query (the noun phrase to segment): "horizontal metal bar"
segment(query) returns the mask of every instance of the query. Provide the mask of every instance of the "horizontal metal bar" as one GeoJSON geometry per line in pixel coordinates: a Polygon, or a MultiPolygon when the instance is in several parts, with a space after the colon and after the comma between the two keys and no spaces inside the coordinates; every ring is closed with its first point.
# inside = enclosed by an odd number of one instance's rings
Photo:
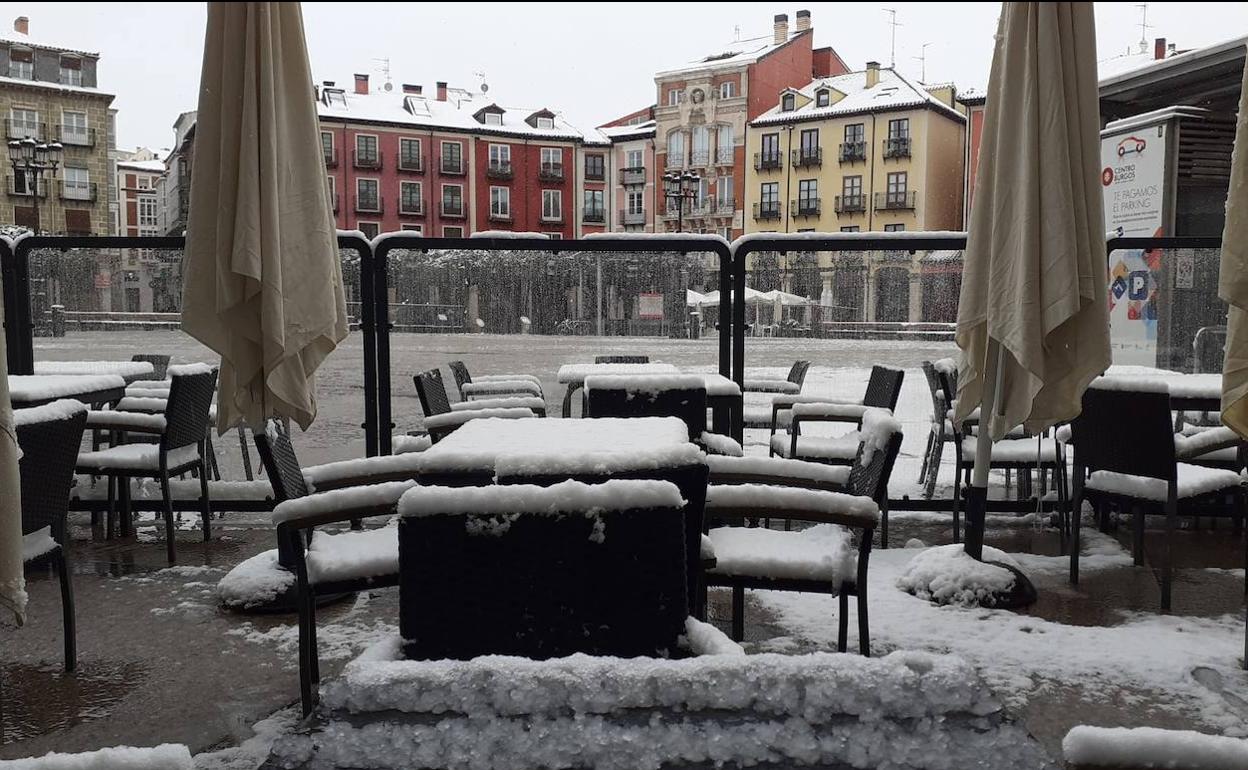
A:
{"type": "Polygon", "coordinates": [[[392,250],[398,249],[422,251],[449,250],[520,251],[561,253],[566,252],[583,252],[690,253],[715,253],[726,259],[731,257],[730,247],[725,241],[715,238],[700,239],[655,237],[642,239],[620,238],[565,239],[512,238],[425,238],[418,236],[390,236],[373,243],[375,256],[381,260],[392,250]]]}
{"type": "MultiPolygon", "coordinates": [[[[215,513],[237,512],[242,513],[256,513],[271,512],[276,504],[275,500],[218,500],[210,498],[210,510],[215,513]]],[[[68,510],[74,512],[106,512],[109,506],[106,499],[70,499],[68,510]]],[[[163,513],[163,502],[159,500],[135,500],[131,499],[131,511],[163,513]]],[[[175,499],[171,502],[174,512],[188,513],[200,513],[200,503],[198,499],[175,499]]],[[[115,510],[121,511],[120,502],[115,502],[115,510]]]]}
{"type": "MultiPolygon", "coordinates": [[[[934,498],[930,499],[905,496],[901,498],[889,498],[889,510],[947,512],[952,516],[954,500],[950,498],[946,499],[934,498]]],[[[1034,498],[1026,500],[988,500],[988,511],[999,513],[1017,513],[1021,514],[1037,512],[1037,503],[1034,498]]],[[[1059,508],[1056,500],[1043,500],[1040,504],[1040,511],[1047,513],[1057,512],[1059,508]]],[[[965,505],[962,506],[962,514],[966,512],[965,505]]]]}

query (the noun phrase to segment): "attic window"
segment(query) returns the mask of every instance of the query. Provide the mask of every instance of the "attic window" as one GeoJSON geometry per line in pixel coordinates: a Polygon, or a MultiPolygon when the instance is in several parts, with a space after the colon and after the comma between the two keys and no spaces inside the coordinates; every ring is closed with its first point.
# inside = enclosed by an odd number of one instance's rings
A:
{"type": "Polygon", "coordinates": [[[781,107],[781,111],[787,112],[795,110],[795,96],[791,93],[787,93],[782,96],[781,107]]]}
{"type": "Polygon", "coordinates": [[[830,103],[830,92],[826,89],[820,89],[816,94],[816,103],[817,107],[827,107],[830,103]]]}
{"type": "Polygon", "coordinates": [[[547,117],[536,117],[536,128],[541,129],[554,129],[555,127],[553,118],[547,117]]]}
{"type": "Polygon", "coordinates": [[[430,116],[431,114],[427,100],[422,96],[417,96],[409,95],[405,97],[405,108],[410,114],[418,116],[430,116]]]}
{"type": "Polygon", "coordinates": [[[30,80],[34,78],[33,65],[33,49],[13,47],[10,51],[9,76],[15,78],[30,80]]]}
{"type": "Polygon", "coordinates": [[[323,93],[326,106],[337,106],[345,109],[347,105],[345,98],[345,90],[337,88],[324,88],[323,93]]]}
{"type": "Polygon", "coordinates": [[[483,114],[483,120],[484,124],[501,126],[503,122],[502,118],[502,114],[495,112],[487,112],[483,114]]]}

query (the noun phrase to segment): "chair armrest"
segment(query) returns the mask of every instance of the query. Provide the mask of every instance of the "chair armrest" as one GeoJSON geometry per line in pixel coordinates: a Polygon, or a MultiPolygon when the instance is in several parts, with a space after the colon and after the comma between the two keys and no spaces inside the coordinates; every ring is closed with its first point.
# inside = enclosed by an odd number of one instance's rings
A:
{"type": "Polygon", "coordinates": [[[765,393],[798,394],[801,389],[799,385],[784,379],[756,378],[746,378],[742,389],[744,392],[765,393]]]}
{"type": "Polygon", "coordinates": [[[881,519],[878,505],[869,498],[828,491],[790,488],[761,484],[740,485],[711,485],[707,489],[706,514],[707,518],[782,518],[821,523],[832,523],[867,529],[874,529],[881,519]]]}
{"type": "Polygon", "coordinates": [[[502,381],[514,381],[521,380],[531,382],[540,386],[541,382],[539,378],[533,375],[514,373],[505,373],[507,374],[477,375],[473,376],[472,383],[484,383],[502,381]]]}
{"type": "Polygon", "coordinates": [[[742,445],[730,437],[725,435],[704,431],[697,441],[709,455],[725,456],[738,458],[744,455],[742,445]]]}
{"type": "Polygon", "coordinates": [[[140,412],[130,412],[114,410],[90,410],[87,415],[86,428],[156,435],[162,435],[166,428],[166,417],[162,414],[152,414],[140,412]]]}
{"type": "Polygon", "coordinates": [[[501,381],[478,382],[465,383],[461,389],[463,395],[466,399],[476,396],[492,396],[496,397],[507,394],[541,396],[542,392],[540,386],[528,380],[499,380],[501,381]]]}
{"type": "Polygon", "coordinates": [[[839,492],[845,491],[849,481],[850,466],[835,466],[795,459],[760,457],[729,457],[712,455],[707,457],[709,472],[709,484],[715,485],[762,484],[784,487],[839,492]]]}
{"type": "Polygon", "coordinates": [[[860,422],[868,407],[858,404],[852,404],[825,402],[817,403],[796,403],[791,408],[794,422],[800,421],[809,422],[860,422]]]}
{"type": "Polygon", "coordinates": [[[282,502],[277,505],[272,514],[272,520],[279,530],[286,531],[312,528],[321,525],[396,513],[398,501],[402,494],[417,485],[416,481],[408,480],[362,486],[323,492],[282,502]]]}
{"type": "Polygon", "coordinates": [[[413,480],[417,478],[424,459],[420,453],[413,452],[383,456],[378,456],[341,461],[303,468],[302,472],[305,480],[316,493],[340,489],[388,482],[413,480]]]}
{"type": "Polygon", "coordinates": [[[543,398],[535,396],[515,396],[508,397],[456,402],[450,405],[453,412],[478,409],[503,408],[526,408],[537,412],[546,410],[546,404],[543,398]]]}

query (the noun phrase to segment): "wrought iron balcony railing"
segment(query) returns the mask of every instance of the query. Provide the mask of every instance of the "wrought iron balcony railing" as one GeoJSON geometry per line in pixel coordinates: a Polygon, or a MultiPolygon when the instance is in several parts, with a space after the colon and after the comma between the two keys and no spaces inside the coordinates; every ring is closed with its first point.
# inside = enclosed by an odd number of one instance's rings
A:
{"type": "Polygon", "coordinates": [[[94,147],[96,143],[96,129],[60,124],[57,128],[57,139],[62,145],[84,147],[94,147]]]}
{"type": "Polygon", "coordinates": [[[803,217],[819,216],[821,211],[821,199],[818,197],[809,197],[805,198],[801,198],[791,201],[790,216],[803,217]]]}
{"type": "Polygon", "coordinates": [[[627,167],[620,169],[620,174],[621,184],[626,185],[636,185],[645,184],[646,180],[646,171],[645,167],[627,167]]]}
{"type": "Polygon", "coordinates": [[[844,214],[861,213],[866,211],[866,196],[861,194],[855,194],[851,195],[841,195],[835,196],[834,206],[836,214],[844,214]]]}
{"type": "Polygon", "coordinates": [[[625,225],[644,225],[646,221],[645,209],[631,211],[626,209],[621,209],[619,213],[620,221],[625,225]]]}
{"type": "Polygon", "coordinates": [[[839,149],[839,163],[851,163],[866,160],[866,141],[841,142],[839,149]]]}
{"type": "Polygon", "coordinates": [[[337,168],[338,164],[338,155],[336,147],[327,149],[323,147],[323,157],[327,168],[337,168]]]}
{"type": "Polygon", "coordinates": [[[403,215],[423,215],[425,211],[423,198],[408,198],[400,197],[399,202],[399,213],[403,215]]]}
{"type": "Polygon", "coordinates": [[[706,167],[710,162],[711,154],[709,150],[693,150],[690,155],[690,166],[699,167],[706,167]]]}
{"type": "Polygon", "coordinates": [[[883,145],[884,159],[895,158],[907,158],[911,157],[911,140],[909,136],[899,136],[885,139],[883,145]]]}
{"type": "Polygon", "coordinates": [[[779,151],[760,152],[755,154],[754,164],[756,171],[769,170],[776,170],[781,168],[781,157],[779,151]]]}
{"type": "Polygon", "coordinates": [[[97,200],[97,184],[90,182],[70,182],[62,180],[58,182],[59,188],[59,196],[61,200],[84,202],[93,202],[97,200]]]}
{"type": "Polygon", "coordinates": [[[539,179],[545,181],[562,181],[564,178],[564,172],[563,163],[557,162],[546,162],[539,165],[539,179]]]}
{"type": "Polygon", "coordinates": [[[509,180],[513,178],[514,174],[513,168],[510,161],[497,161],[488,163],[486,171],[489,179],[509,180]]]}
{"type": "Polygon", "coordinates": [[[463,158],[454,158],[443,156],[440,163],[441,173],[445,175],[463,175],[465,172],[463,158]]]}
{"type": "Polygon", "coordinates": [[[379,150],[375,152],[360,152],[358,149],[353,151],[353,163],[355,168],[360,169],[380,169],[382,166],[382,154],[379,150]]]}
{"type": "Polygon", "coordinates": [[[780,218],[780,205],[778,201],[773,202],[761,203],[755,203],[753,207],[753,215],[756,220],[768,220],[780,218]]]}
{"type": "Polygon", "coordinates": [[[916,191],[906,191],[902,192],[887,192],[875,194],[875,210],[913,210],[916,206],[916,191]]]}
{"type": "Polygon", "coordinates": [[[598,207],[585,207],[583,211],[582,220],[586,223],[594,223],[601,224],[605,222],[605,209],[598,207]]]}
{"type": "Polygon", "coordinates": [[[375,196],[369,195],[361,196],[356,194],[354,204],[355,202],[355,212],[378,213],[376,214],[384,213],[384,203],[380,196],[375,196]]]}
{"type": "Polygon", "coordinates": [[[419,155],[405,154],[400,153],[398,164],[398,170],[413,173],[424,173],[423,157],[419,155]]]}
{"type": "Polygon", "coordinates": [[[814,147],[804,147],[791,151],[791,161],[794,168],[802,168],[813,167],[822,165],[822,149],[819,145],[814,147]]]}

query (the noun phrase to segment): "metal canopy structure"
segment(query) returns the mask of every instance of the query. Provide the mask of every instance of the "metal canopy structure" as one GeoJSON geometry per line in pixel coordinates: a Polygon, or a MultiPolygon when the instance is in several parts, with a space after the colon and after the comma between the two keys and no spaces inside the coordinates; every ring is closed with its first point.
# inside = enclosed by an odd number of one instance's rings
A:
{"type": "Polygon", "coordinates": [[[1103,121],[1114,120],[1177,105],[1200,107],[1233,115],[1236,111],[1241,87],[1248,37],[1241,37],[1220,44],[1190,51],[1153,62],[1132,70],[1102,79],[1099,83],[1100,104],[1103,121]]]}

